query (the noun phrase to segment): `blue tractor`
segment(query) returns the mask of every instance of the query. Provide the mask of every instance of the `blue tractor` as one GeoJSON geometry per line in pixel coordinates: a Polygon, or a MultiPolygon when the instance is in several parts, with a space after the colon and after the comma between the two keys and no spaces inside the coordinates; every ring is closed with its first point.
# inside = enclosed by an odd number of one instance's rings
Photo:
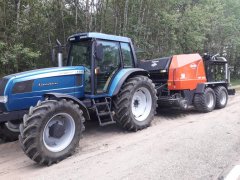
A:
{"type": "Polygon", "coordinates": [[[79,143],[80,138],[84,129],[84,124],[85,120],[91,120],[91,113],[96,115],[100,126],[116,123],[125,129],[131,131],[136,131],[148,127],[153,119],[157,103],[156,89],[147,71],[141,68],[137,68],[138,64],[131,40],[129,38],[98,33],[81,33],[72,35],[68,38],[69,48],[68,57],[66,65],[62,66],[62,55],[60,51],[58,54],[59,67],[40,69],[10,75],[6,76],[0,80],[0,133],[1,137],[9,140],[14,140],[19,136],[19,140],[22,148],[26,155],[39,164],[50,165],[58,162],[71,155],[79,143]]]}

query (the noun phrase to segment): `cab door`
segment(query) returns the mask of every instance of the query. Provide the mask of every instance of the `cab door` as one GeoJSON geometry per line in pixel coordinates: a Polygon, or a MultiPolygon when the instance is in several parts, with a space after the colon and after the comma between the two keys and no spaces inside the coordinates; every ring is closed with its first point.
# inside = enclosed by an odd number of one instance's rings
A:
{"type": "Polygon", "coordinates": [[[95,70],[94,74],[95,78],[94,77],[95,85],[95,93],[98,94],[108,93],[108,88],[113,77],[117,72],[120,68],[121,66],[120,51],[120,47],[119,42],[110,41],[98,40],[97,39],[97,43],[102,45],[103,51],[103,56],[101,60],[95,60],[95,70]]]}

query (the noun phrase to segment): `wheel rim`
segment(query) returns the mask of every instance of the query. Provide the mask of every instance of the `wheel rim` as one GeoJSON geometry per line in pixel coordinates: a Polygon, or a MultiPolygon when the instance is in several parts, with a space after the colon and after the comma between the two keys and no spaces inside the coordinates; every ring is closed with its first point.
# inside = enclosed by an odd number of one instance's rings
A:
{"type": "Polygon", "coordinates": [[[137,121],[144,121],[149,115],[151,111],[152,107],[152,97],[150,92],[147,88],[143,87],[140,87],[134,94],[132,100],[132,105],[131,110],[132,108],[132,113],[134,117],[137,121]]]}
{"type": "Polygon", "coordinates": [[[75,132],[75,123],[73,119],[69,114],[64,113],[61,113],[54,115],[48,122],[45,127],[43,133],[43,142],[46,148],[50,151],[55,152],[59,152],[65,149],[71,142],[74,136],[75,132]],[[59,134],[60,130],[62,132],[59,134]]]}
{"type": "Polygon", "coordinates": [[[7,129],[13,132],[19,133],[20,132],[19,128],[20,124],[15,124],[10,122],[6,122],[5,125],[7,129]]]}
{"type": "Polygon", "coordinates": [[[214,97],[212,93],[207,93],[206,96],[206,103],[208,108],[212,108],[214,104],[214,97]]]}
{"type": "Polygon", "coordinates": [[[227,93],[226,95],[225,91],[221,91],[220,96],[220,97],[219,101],[221,105],[225,105],[225,104],[227,100],[227,93]]]}

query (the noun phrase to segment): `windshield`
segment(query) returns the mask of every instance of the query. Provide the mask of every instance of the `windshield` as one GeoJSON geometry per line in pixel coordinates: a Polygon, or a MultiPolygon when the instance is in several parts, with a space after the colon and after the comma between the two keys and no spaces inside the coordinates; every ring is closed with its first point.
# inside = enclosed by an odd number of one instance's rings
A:
{"type": "Polygon", "coordinates": [[[69,61],[68,65],[73,66],[84,66],[90,69],[91,67],[91,50],[90,41],[85,41],[81,42],[73,43],[71,46],[69,54],[69,61]]]}

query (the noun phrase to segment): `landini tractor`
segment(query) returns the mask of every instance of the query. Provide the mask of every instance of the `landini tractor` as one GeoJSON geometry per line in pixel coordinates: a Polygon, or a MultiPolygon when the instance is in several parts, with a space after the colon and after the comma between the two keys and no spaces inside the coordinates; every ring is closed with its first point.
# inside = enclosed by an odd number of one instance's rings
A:
{"type": "Polygon", "coordinates": [[[101,126],[116,123],[124,129],[131,131],[137,131],[148,127],[153,119],[157,105],[163,105],[178,106],[183,109],[187,109],[192,104],[199,112],[209,112],[217,108],[224,108],[228,100],[228,95],[236,93],[233,89],[229,89],[229,77],[228,64],[225,58],[216,56],[206,56],[202,57],[198,54],[178,55],[146,61],[138,61],[130,38],[98,33],[79,33],[68,37],[69,49],[67,63],[63,68],[61,48],[58,54],[59,67],[40,69],[5,76],[0,81],[0,108],[1,138],[12,140],[19,136],[20,145],[27,156],[39,164],[48,165],[59,162],[72,154],[77,146],[84,130],[84,122],[92,119],[90,114],[95,114],[101,126]]]}

